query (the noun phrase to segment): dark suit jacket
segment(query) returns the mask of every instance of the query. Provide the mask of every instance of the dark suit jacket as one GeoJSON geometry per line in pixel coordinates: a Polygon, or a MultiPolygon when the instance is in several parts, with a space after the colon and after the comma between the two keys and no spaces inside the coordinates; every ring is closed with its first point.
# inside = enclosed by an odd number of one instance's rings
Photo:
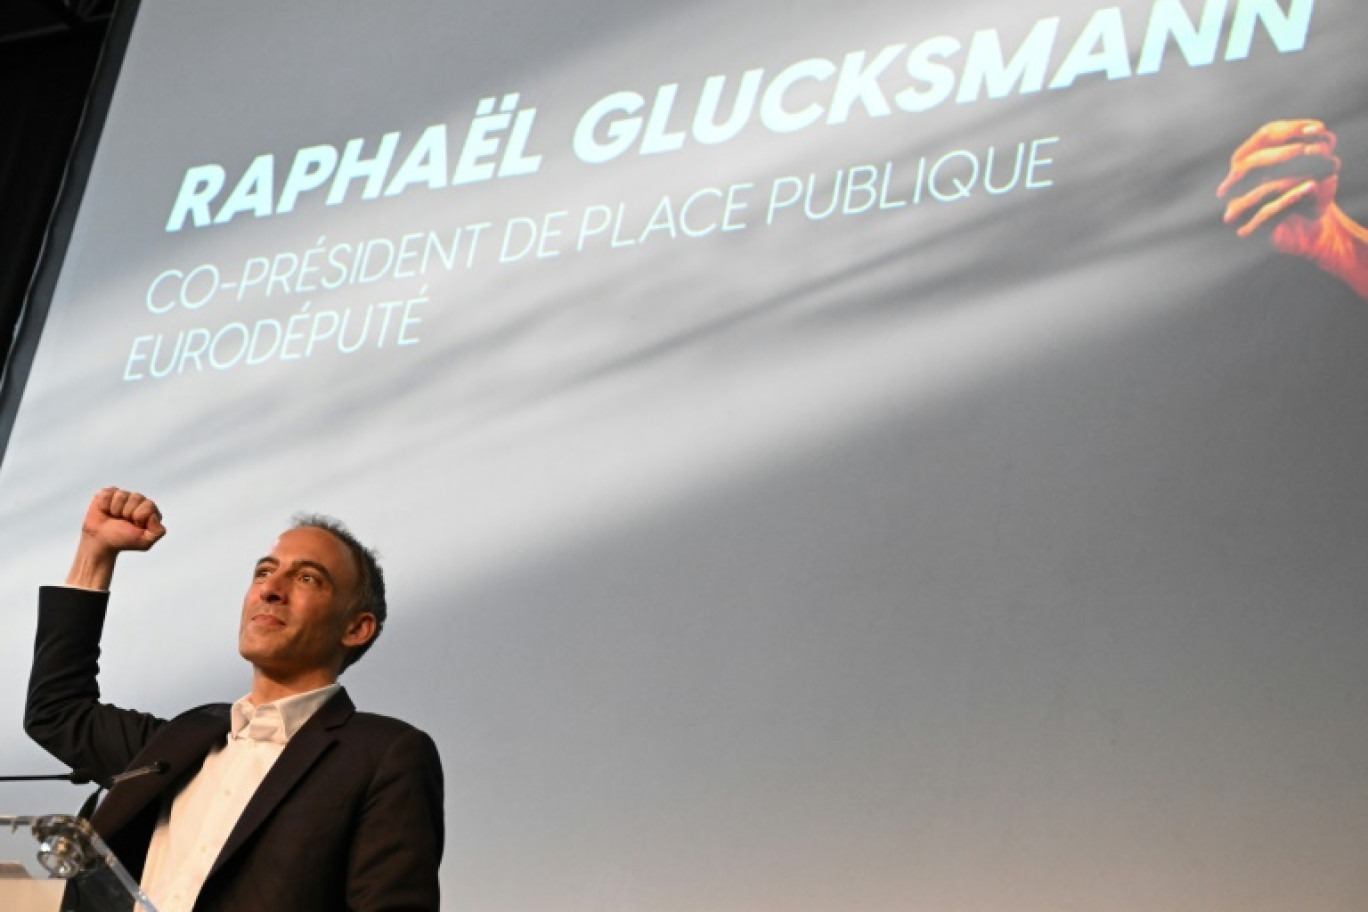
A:
{"type": "MultiPolygon", "coordinates": [[[[443,839],[442,776],[436,747],[425,733],[396,719],[357,711],[344,690],[336,694],[294,735],[243,812],[211,870],[194,908],[199,912],[330,912],[334,910],[438,910],[438,871],[443,839]]],[[[209,750],[225,741],[230,723],[227,703],[198,707],[170,720],[101,703],[97,682],[99,643],[108,595],[46,586],[40,593],[39,622],[24,725],[32,738],[63,762],[102,781],[121,771],[163,761],[168,771],[134,778],[112,788],[92,817],[93,826],[138,879],[164,798],[197,772],[209,750]]]]}

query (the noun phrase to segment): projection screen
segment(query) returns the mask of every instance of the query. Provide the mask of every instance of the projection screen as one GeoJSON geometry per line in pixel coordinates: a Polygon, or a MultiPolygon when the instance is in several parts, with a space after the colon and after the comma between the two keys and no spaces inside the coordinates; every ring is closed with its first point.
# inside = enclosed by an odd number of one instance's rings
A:
{"type": "MultiPolygon", "coordinates": [[[[1363,5],[1344,0],[845,2],[320,3],[146,0],[121,12],[121,66],[107,74],[93,155],[73,174],[70,230],[49,243],[50,294],[34,301],[4,393],[15,414],[0,470],[5,772],[54,769],[20,727],[38,586],[63,580],[87,500],[105,484],[144,490],[161,504],[170,534],[151,552],[120,563],[101,663],[105,699],[163,715],[245,694],[251,674],[235,651],[237,610],[254,562],[297,510],[335,514],[381,551],[392,595],[389,628],[343,682],[361,708],[402,716],[434,734],[446,768],[444,908],[487,911],[958,912],[1361,910],[1368,901],[1368,535],[1368,66],[1363,5]]],[[[6,790],[6,810],[72,811],[82,792],[58,785],[6,790]]]]}

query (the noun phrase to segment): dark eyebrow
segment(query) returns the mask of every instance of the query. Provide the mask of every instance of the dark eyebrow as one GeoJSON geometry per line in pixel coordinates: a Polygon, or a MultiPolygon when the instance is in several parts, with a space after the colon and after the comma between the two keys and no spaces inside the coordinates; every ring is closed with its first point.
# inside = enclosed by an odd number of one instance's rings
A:
{"type": "Polygon", "coordinates": [[[329,585],[335,585],[332,576],[326,567],[320,563],[309,560],[303,560],[295,562],[290,569],[296,570],[306,568],[316,570],[319,574],[325,578],[329,585]]]}

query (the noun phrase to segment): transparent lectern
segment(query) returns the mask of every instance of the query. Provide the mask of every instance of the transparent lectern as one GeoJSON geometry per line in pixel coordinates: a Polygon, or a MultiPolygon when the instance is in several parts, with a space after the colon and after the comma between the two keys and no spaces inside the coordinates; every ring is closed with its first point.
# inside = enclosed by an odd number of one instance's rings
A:
{"type": "Polygon", "coordinates": [[[0,860],[20,862],[18,867],[6,864],[0,874],[0,906],[8,911],[18,904],[4,901],[7,885],[12,885],[12,892],[30,894],[54,912],[64,890],[67,897],[61,909],[75,908],[82,912],[158,912],[131,876],[85,819],[69,815],[0,816],[0,860]],[[46,878],[44,883],[34,885],[33,878],[46,878]]]}

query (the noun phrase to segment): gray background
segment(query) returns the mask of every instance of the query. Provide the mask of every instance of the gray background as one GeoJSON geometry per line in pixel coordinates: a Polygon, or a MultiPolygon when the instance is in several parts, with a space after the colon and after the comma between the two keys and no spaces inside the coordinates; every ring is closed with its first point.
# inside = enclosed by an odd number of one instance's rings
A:
{"type": "MultiPolygon", "coordinates": [[[[1305,52],[1192,69],[1172,58],[1159,75],[967,105],[776,136],[753,127],[732,143],[592,167],[575,162],[565,141],[579,113],[601,95],[845,53],[998,26],[1010,48],[1039,17],[1064,16],[1055,61],[1098,6],[1084,3],[598,4],[377,4],[144,2],[63,276],[0,477],[5,692],[0,767],[23,771],[52,765],[19,728],[36,585],[62,579],[87,498],[105,483],[144,489],[161,503],[171,532],[152,554],[126,559],[118,574],[102,680],[108,700],[165,714],[246,691],[249,673],[233,651],[237,605],[254,561],[294,509],[332,511],[383,552],[392,590],[392,625],[373,654],[343,679],[362,707],[403,715],[435,734],[446,766],[449,840],[443,872],[446,907],[485,910],[1352,910],[1368,901],[1368,617],[1362,605],[1368,490],[1368,304],[1309,268],[1225,229],[1214,193],[1235,145],[1273,117],[1322,117],[1340,134],[1346,209],[1368,215],[1362,164],[1368,144],[1360,7],[1320,2],[1305,52]],[[158,271],[356,238],[607,203],[651,207],[661,194],[893,160],[908,174],[920,156],[1059,135],[1050,190],[761,229],[433,276],[419,345],[137,384],[119,382],[133,335],[236,318],[153,318],[140,301],[158,271]],[[161,229],[183,169],[298,148],[468,118],[478,98],[512,90],[536,106],[545,165],[538,176],[327,209],[305,201],[294,215],[166,236],[161,229]]],[[[79,792],[36,788],[5,793],[12,810],[73,809],[79,792]]],[[[243,317],[287,316],[302,300],[244,302],[243,317]]],[[[1149,3],[1122,5],[1137,46],[1149,3]]]]}

